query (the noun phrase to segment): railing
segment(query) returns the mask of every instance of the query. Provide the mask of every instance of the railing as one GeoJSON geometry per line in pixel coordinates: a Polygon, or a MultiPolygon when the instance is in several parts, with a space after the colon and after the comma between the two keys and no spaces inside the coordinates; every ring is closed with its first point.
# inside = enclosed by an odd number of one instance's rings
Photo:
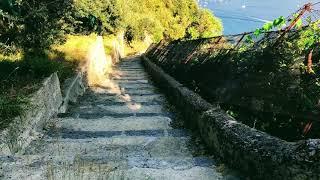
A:
{"type": "Polygon", "coordinates": [[[214,56],[222,58],[227,57],[229,53],[243,49],[249,52],[258,50],[264,47],[265,43],[273,44],[275,48],[278,46],[283,39],[290,42],[294,40],[300,32],[309,27],[310,24],[320,19],[320,2],[312,4],[310,3],[305,5],[300,9],[286,18],[288,24],[284,29],[265,32],[263,32],[259,35],[254,32],[249,32],[233,35],[225,35],[209,38],[205,38],[193,40],[177,40],[169,42],[163,40],[158,44],[149,49],[148,54],[153,57],[157,58],[161,62],[172,59],[178,59],[183,61],[183,63],[190,63],[190,59],[196,59],[202,63],[206,62],[210,57],[214,56]],[[301,23],[301,28],[293,28],[299,20],[301,23]],[[201,56],[205,51],[206,57],[201,56]]]}

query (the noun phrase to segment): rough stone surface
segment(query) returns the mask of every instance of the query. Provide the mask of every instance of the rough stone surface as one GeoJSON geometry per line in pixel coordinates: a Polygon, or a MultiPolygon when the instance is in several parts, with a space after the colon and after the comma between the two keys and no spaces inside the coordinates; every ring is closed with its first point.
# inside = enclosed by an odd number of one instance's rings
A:
{"type": "Polygon", "coordinates": [[[82,72],[78,72],[75,76],[71,78],[66,80],[63,87],[65,88],[62,90],[63,100],[62,104],[59,110],[60,113],[64,113],[67,111],[69,103],[76,103],[78,97],[84,94],[85,90],[85,86],[83,78],[83,74],[82,72]]]}
{"type": "MultiPolygon", "coordinates": [[[[231,177],[239,179],[233,172],[220,170],[221,165],[216,163],[211,156],[206,155],[201,145],[193,140],[189,131],[182,129],[176,129],[171,126],[176,115],[165,107],[167,103],[164,96],[160,94],[148,79],[138,58],[125,60],[117,69],[126,68],[125,79],[132,76],[139,77],[139,80],[131,79],[126,80],[121,77],[113,75],[117,80],[111,80],[109,85],[98,87],[93,87],[85,93],[77,105],[73,105],[69,111],[57,117],[41,140],[33,141],[22,156],[12,156],[0,157],[2,164],[0,176],[3,179],[117,179],[148,179],[169,180],[182,179],[186,180],[227,179],[231,177]],[[139,93],[138,89],[144,89],[147,84],[149,92],[143,91],[139,93]],[[155,95],[148,95],[151,91],[155,95]],[[139,76],[135,72],[139,70],[139,76]],[[136,67],[131,70],[131,66],[136,67]]],[[[122,72],[118,70],[117,74],[122,72]]]]}
{"type": "Polygon", "coordinates": [[[1,132],[0,137],[0,155],[7,155],[15,153],[22,153],[24,149],[33,139],[37,138],[39,134],[37,131],[42,128],[53,115],[57,114],[62,101],[62,97],[61,93],[59,80],[57,75],[58,74],[54,73],[44,81],[41,88],[31,96],[30,100],[30,104],[24,116],[15,118],[8,128],[1,132]]]}
{"type": "Polygon", "coordinates": [[[185,118],[193,127],[198,129],[203,139],[211,151],[220,156],[226,162],[230,165],[242,171],[255,179],[300,179],[320,179],[320,140],[310,140],[291,143],[285,141],[249,127],[236,121],[236,120],[229,116],[217,105],[210,105],[198,95],[188,90],[145,57],[144,58],[144,64],[148,72],[151,74],[154,81],[161,85],[162,89],[166,93],[171,97],[171,101],[181,108],[184,113],[185,118]]]}

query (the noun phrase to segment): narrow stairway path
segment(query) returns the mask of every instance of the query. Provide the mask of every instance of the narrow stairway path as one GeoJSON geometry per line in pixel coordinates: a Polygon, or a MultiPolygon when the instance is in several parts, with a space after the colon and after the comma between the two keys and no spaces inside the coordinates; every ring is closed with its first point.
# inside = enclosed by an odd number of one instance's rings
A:
{"type": "Polygon", "coordinates": [[[40,140],[32,143],[23,156],[12,159],[8,158],[4,171],[4,179],[124,179],[155,179],[164,180],[168,179],[177,180],[195,180],[236,179],[235,176],[222,174],[212,158],[202,153],[203,148],[192,140],[190,132],[181,128],[172,128],[173,120],[176,116],[175,112],[170,111],[164,95],[160,93],[150,80],[143,67],[139,58],[131,58],[124,61],[115,68],[110,81],[106,84],[90,88],[84,96],[80,98],[79,103],[73,106],[68,113],[62,115],[54,121],[44,137],[40,140]]]}

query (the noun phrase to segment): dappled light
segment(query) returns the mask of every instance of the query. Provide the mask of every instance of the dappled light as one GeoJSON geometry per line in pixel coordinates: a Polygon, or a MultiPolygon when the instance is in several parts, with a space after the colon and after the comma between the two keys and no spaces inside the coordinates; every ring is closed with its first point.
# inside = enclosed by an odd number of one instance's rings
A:
{"type": "Polygon", "coordinates": [[[110,55],[106,55],[103,43],[103,38],[102,36],[98,36],[96,41],[92,46],[90,49],[88,57],[87,74],[88,82],[90,86],[102,84],[105,79],[103,77],[107,74],[105,73],[110,73],[112,70],[112,59],[110,55]]]}

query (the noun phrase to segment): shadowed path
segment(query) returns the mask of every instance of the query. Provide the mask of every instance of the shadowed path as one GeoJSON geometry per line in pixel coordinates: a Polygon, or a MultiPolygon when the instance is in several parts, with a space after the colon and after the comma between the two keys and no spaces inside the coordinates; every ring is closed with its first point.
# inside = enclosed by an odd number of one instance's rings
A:
{"type": "Polygon", "coordinates": [[[155,87],[149,79],[142,66],[139,58],[133,58],[124,61],[116,67],[110,82],[100,86],[90,88],[80,100],[78,104],[73,106],[68,113],[60,115],[52,124],[45,136],[41,140],[33,142],[23,156],[5,159],[4,174],[5,179],[127,179],[176,179],[191,180],[238,179],[231,175],[223,175],[217,171],[215,161],[203,153],[203,147],[192,139],[190,133],[186,130],[172,127],[176,114],[168,109],[168,105],[164,97],[155,87]]]}

